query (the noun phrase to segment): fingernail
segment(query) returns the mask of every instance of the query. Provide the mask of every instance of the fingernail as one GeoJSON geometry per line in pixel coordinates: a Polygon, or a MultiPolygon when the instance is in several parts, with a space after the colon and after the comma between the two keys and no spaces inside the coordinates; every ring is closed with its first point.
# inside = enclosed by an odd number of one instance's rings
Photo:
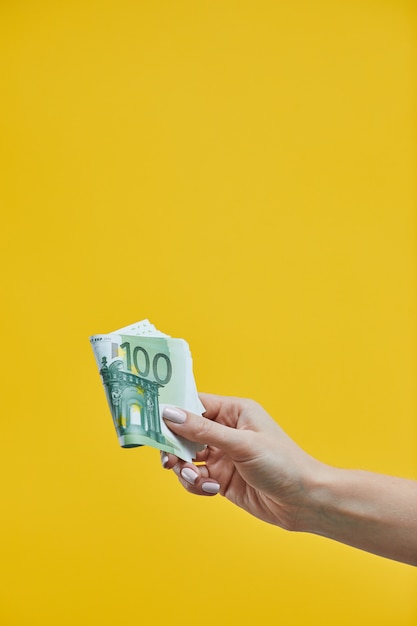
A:
{"type": "Polygon", "coordinates": [[[164,467],[165,467],[169,460],[169,459],[168,455],[164,454],[161,459],[162,465],[164,467]]]}
{"type": "Polygon", "coordinates": [[[195,484],[196,481],[199,476],[197,472],[194,471],[190,468],[183,468],[181,471],[181,475],[187,482],[191,484],[195,484]]]}
{"type": "Polygon", "coordinates": [[[210,494],[216,494],[218,493],[220,489],[220,485],[218,483],[210,482],[206,482],[202,484],[202,490],[207,493],[210,494]]]}
{"type": "Polygon", "coordinates": [[[183,411],[175,407],[164,407],[163,412],[163,417],[175,423],[176,423],[180,424],[185,422],[186,418],[186,413],[183,411]]]}

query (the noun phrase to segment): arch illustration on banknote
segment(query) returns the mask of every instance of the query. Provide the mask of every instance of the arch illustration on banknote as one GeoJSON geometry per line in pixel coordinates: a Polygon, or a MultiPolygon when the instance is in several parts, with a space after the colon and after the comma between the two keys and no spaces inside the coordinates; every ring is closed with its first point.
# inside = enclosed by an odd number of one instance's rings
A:
{"type": "Polygon", "coordinates": [[[163,445],[166,450],[176,453],[175,441],[170,441],[161,431],[159,407],[159,388],[164,386],[160,383],[140,377],[134,373],[124,370],[124,364],[122,358],[113,360],[111,364],[107,365],[107,358],[103,355],[100,371],[120,445],[125,448],[137,447],[141,445],[149,444],[153,441],[163,445]]]}

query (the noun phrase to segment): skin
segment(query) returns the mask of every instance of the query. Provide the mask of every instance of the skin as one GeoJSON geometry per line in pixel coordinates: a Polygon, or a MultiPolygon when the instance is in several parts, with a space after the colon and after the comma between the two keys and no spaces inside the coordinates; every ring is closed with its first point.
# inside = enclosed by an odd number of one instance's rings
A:
{"type": "Polygon", "coordinates": [[[251,400],[200,394],[201,399],[207,410],[203,418],[172,406],[164,412],[165,423],[173,432],[189,440],[208,445],[204,451],[198,454],[195,464],[188,463],[171,454],[161,453],[164,468],[174,471],[184,488],[196,495],[213,496],[218,492],[233,503],[262,520],[288,530],[314,533],[391,559],[417,566],[417,482],[363,471],[338,469],[319,462],[301,449],[278,425],[259,404],[251,400]]]}

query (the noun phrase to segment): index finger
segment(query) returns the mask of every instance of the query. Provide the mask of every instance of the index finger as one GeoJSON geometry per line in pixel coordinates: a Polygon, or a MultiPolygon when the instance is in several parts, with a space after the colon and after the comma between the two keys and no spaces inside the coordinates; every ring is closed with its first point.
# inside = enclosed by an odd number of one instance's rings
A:
{"type": "Polygon", "coordinates": [[[243,398],[201,393],[199,395],[202,402],[206,409],[204,417],[208,419],[232,428],[243,428],[255,431],[259,431],[272,426],[275,422],[262,406],[255,401],[247,398],[243,398]]]}
{"type": "Polygon", "coordinates": [[[231,427],[236,427],[244,404],[244,400],[240,398],[234,397],[203,393],[199,393],[200,399],[206,409],[203,414],[205,418],[210,419],[231,427]]]}

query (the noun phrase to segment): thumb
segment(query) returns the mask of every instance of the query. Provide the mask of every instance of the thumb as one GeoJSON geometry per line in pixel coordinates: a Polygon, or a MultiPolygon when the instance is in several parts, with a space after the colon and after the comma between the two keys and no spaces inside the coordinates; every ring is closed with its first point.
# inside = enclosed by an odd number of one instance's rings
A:
{"type": "Polygon", "coordinates": [[[241,453],[246,450],[248,445],[244,435],[245,431],[241,431],[218,423],[209,419],[175,407],[169,406],[165,406],[162,415],[167,425],[174,433],[191,441],[216,447],[231,455],[241,453]]]}

